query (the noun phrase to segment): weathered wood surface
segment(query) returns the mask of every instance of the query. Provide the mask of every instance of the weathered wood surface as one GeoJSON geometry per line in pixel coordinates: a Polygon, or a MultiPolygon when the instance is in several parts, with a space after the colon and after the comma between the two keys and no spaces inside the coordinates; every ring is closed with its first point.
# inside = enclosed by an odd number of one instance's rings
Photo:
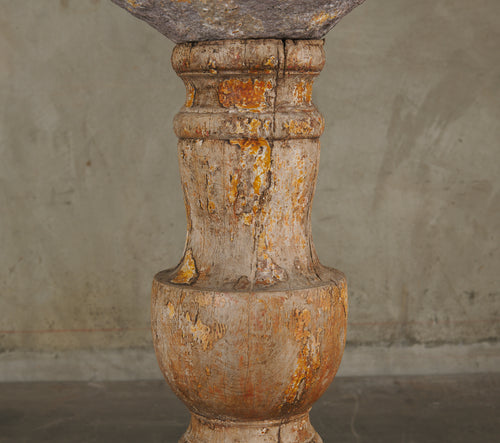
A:
{"type": "Polygon", "coordinates": [[[173,67],[185,83],[187,91],[186,103],[173,124],[179,139],[179,158],[187,215],[187,237],[184,257],[176,268],[158,273],[153,284],[152,315],[154,342],[160,367],[172,388],[193,413],[191,425],[181,441],[194,443],[235,442],[322,442],[309,423],[308,412],[311,406],[326,389],[336,373],[344,349],[347,314],[347,288],[343,273],[320,265],[312,240],[310,215],[319,161],[319,137],[323,130],[323,119],[312,102],[312,83],[324,65],[323,41],[237,40],[177,45],[172,56],[173,67]]]}
{"type": "Polygon", "coordinates": [[[345,15],[364,0],[217,0],[111,0],[116,4],[125,9],[135,16],[145,21],[176,43],[228,39],[248,39],[269,38],[292,39],[321,39],[345,15]]]}

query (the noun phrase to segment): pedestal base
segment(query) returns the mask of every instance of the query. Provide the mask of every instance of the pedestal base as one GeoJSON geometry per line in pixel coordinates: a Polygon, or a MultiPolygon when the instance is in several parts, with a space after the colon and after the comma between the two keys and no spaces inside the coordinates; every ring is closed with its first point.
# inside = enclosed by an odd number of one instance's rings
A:
{"type": "Polygon", "coordinates": [[[178,443],[231,443],[235,442],[256,443],[323,443],[322,439],[316,432],[312,426],[309,419],[309,412],[289,419],[286,422],[282,421],[265,421],[235,422],[207,419],[196,414],[192,414],[191,421],[188,429],[178,443]]]}

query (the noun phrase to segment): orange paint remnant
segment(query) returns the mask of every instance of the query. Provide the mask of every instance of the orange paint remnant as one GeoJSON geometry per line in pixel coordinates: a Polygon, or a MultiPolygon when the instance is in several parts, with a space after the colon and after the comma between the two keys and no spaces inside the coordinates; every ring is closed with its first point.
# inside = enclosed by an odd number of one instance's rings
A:
{"type": "Polygon", "coordinates": [[[251,134],[257,134],[258,130],[261,126],[262,124],[260,120],[256,119],[252,119],[250,122],[249,126],[251,134]]]}
{"type": "Polygon", "coordinates": [[[254,193],[257,195],[261,195],[261,189],[265,182],[267,182],[267,175],[271,165],[271,149],[269,143],[263,139],[259,139],[257,140],[246,140],[242,141],[240,140],[238,144],[242,147],[242,150],[246,151],[249,155],[253,156],[255,160],[253,166],[255,177],[253,184],[254,193]]]}
{"type": "Polygon", "coordinates": [[[210,60],[208,63],[209,72],[212,74],[217,74],[217,68],[216,64],[214,60],[210,60]]]}
{"type": "Polygon", "coordinates": [[[127,0],[128,5],[127,8],[128,9],[130,10],[130,8],[139,8],[141,5],[134,0],[127,0]]]}
{"type": "Polygon", "coordinates": [[[193,106],[195,97],[195,90],[194,86],[190,83],[186,83],[186,99],[185,106],[186,108],[190,108],[193,106]]]}
{"type": "Polygon", "coordinates": [[[212,376],[211,375],[211,371],[209,367],[205,367],[205,371],[208,377],[212,376]]]}
{"type": "Polygon", "coordinates": [[[172,319],[173,318],[175,313],[175,309],[172,303],[170,302],[169,301],[166,307],[167,309],[167,314],[170,319],[172,319]]]}
{"type": "Polygon", "coordinates": [[[231,140],[230,143],[239,146],[241,150],[240,163],[240,171],[247,169],[247,165],[252,165],[251,168],[252,173],[248,180],[241,181],[239,175],[242,172],[236,172],[231,178],[229,196],[229,200],[231,204],[235,205],[235,213],[239,214],[243,214],[244,223],[249,225],[253,219],[249,217],[250,209],[254,215],[262,210],[260,200],[261,195],[270,185],[270,180],[269,173],[271,169],[271,148],[268,142],[264,139],[258,139],[245,139],[231,140]]]}
{"type": "MultiPolygon", "coordinates": [[[[296,173],[293,183],[292,198],[294,202],[294,210],[292,215],[294,222],[300,222],[305,216],[310,201],[309,186],[304,186],[310,176],[311,170],[315,167],[309,163],[306,167],[303,154],[297,153],[294,160],[296,173]]],[[[304,236],[299,234],[295,238],[295,243],[304,247],[306,246],[304,236]]]]}
{"type": "Polygon", "coordinates": [[[324,23],[329,20],[333,20],[337,18],[337,14],[331,14],[323,12],[320,12],[314,16],[311,22],[311,25],[320,25],[324,23]]]}
{"type": "Polygon", "coordinates": [[[251,118],[253,119],[248,119],[241,120],[237,120],[236,123],[235,134],[247,134],[253,136],[258,136],[259,130],[262,126],[262,122],[258,119],[251,118]]]}
{"type": "Polygon", "coordinates": [[[336,291],[334,291],[330,288],[328,292],[324,292],[320,294],[319,298],[317,299],[319,303],[319,309],[322,311],[330,313],[332,310],[336,309],[337,300],[336,291]]]}
{"type": "Polygon", "coordinates": [[[296,120],[291,120],[287,123],[284,124],[285,128],[289,131],[291,135],[310,135],[313,131],[310,118],[304,120],[294,121],[296,120]]]}
{"type": "Polygon", "coordinates": [[[310,331],[307,329],[311,321],[311,314],[309,310],[305,309],[301,311],[297,309],[295,309],[293,314],[294,320],[295,325],[294,334],[296,341],[301,342],[307,341],[307,340],[311,335],[310,331]]]}
{"type": "Polygon", "coordinates": [[[236,201],[238,197],[238,188],[239,178],[237,174],[235,174],[230,177],[230,186],[228,198],[230,204],[234,204],[236,201]]]}
{"type": "Polygon", "coordinates": [[[245,128],[243,128],[240,121],[238,119],[236,122],[235,134],[244,134],[245,132],[245,128]]]}
{"type": "Polygon", "coordinates": [[[207,129],[206,123],[204,123],[202,124],[204,125],[195,127],[195,131],[194,131],[197,136],[201,138],[203,137],[207,137],[210,135],[210,131],[208,127],[207,129]]]}
{"type": "Polygon", "coordinates": [[[277,66],[277,60],[275,56],[270,56],[263,65],[271,67],[273,68],[277,66]]]}
{"type": "Polygon", "coordinates": [[[237,79],[227,79],[219,84],[218,95],[220,104],[225,108],[234,107],[241,110],[248,110],[254,112],[262,112],[267,106],[267,93],[271,90],[273,86],[271,81],[264,81],[256,79],[249,79],[245,81],[237,79]]]}
{"type": "Polygon", "coordinates": [[[293,94],[295,102],[298,105],[304,104],[311,105],[312,101],[312,86],[313,86],[312,82],[306,82],[305,80],[301,80],[299,83],[294,86],[293,94]]]}
{"type": "Polygon", "coordinates": [[[343,283],[340,288],[340,300],[343,306],[346,319],[348,316],[348,305],[347,288],[345,284],[343,283]]]}
{"type": "Polygon", "coordinates": [[[198,272],[196,268],[196,264],[191,249],[188,249],[185,254],[182,262],[176,273],[176,275],[171,281],[172,283],[181,284],[190,284],[194,282],[198,277],[198,272]]]}
{"type": "Polygon", "coordinates": [[[304,181],[304,177],[303,176],[299,176],[295,181],[295,185],[296,187],[300,187],[300,185],[302,185],[304,181]]]}
{"type": "Polygon", "coordinates": [[[185,319],[188,323],[188,331],[196,342],[200,344],[205,351],[213,348],[214,343],[222,338],[226,333],[227,329],[225,325],[216,322],[212,328],[202,322],[198,313],[193,321],[189,312],[186,312],[185,319]]]}
{"type": "Polygon", "coordinates": [[[295,339],[303,345],[297,359],[297,364],[292,379],[285,392],[284,403],[280,406],[283,407],[287,404],[292,404],[300,401],[302,394],[308,391],[314,380],[314,375],[321,365],[321,358],[319,350],[319,345],[316,339],[307,328],[311,321],[311,315],[308,309],[303,310],[295,309],[290,323],[294,330],[295,339]]]}
{"type": "Polygon", "coordinates": [[[208,207],[207,208],[209,213],[212,214],[215,212],[215,204],[214,202],[210,200],[208,203],[208,207]]]}
{"type": "Polygon", "coordinates": [[[209,214],[214,214],[216,210],[216,205],[214,201],[209,197],[216,196],[217,192],[215,188],[214,177],[214,173],[217,167],[213,164],[209,165],[208,164],[210,173],[207,173],[206,178],[206,190],[208,197],[206,203],[206,208],[209,214]]]}
{"type": "Polygon", "coordinates": [[[270,245],[268,244],[266,231],[263,231],[259,237],[258,241],[257,252],[258,257],[257,262],[256,283],[260,285],[270,285],[274,284],[278,281],[283,281],[287,279],[287,275],[286,271],[274,262],[269,255],[270,249],[270,245]]]}
{"type": "Polygon", "coordinates": [[[243,216],[243,222],[246,226],[250,226],[252,222],[253,218],[252,214],[248,213],[244,213],[243,216]]]}
{"type": "Polygon", "coordinates": [[[191,207],[187,199],[184,196],[184,200],[186,212],[187,226],[187,230],[188,232],[191,231],[192,227],[191,211],[191,207]]]}
{"type": "MultiPolygon", "coordinates": [[[[210,328],[206,325],[198,318],[195,323],[192,323],[190,327],[190,331],[193,336],[195,340],[202,344],[204,350],[207,350],[211,344],[210,341],[210,332],[211,332],[210,328]]],[[[187,315],[186,318],[188,321],[192,321],[187,315]]]]}

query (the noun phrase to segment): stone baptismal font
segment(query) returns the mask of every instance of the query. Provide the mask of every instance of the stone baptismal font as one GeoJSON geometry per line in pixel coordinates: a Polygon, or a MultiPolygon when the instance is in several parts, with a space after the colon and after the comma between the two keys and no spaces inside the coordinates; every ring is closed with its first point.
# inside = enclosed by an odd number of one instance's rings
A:
{"type": "Polygon", "coordinates": [[[319,262],[311,236],[311,207],[318,170],[320,143],[325,121],[312,102],[312,85],[325,63],[322,37],[346,14],[365,0],[111,0],[177,43],[172,56],[172,66],[187,87],[186,102],[174,120],[187,220],[187,237],[184,255],[178,266],[155,275],[152,296],[152,329],[158,363],[170,387],[191,411],[191,422],[180,442],[197,443],[239,442],[252,443],[314,443],[323,442],[309,421],[309,409],[332,382],[340,363],[345,344],[348,307],[346,279],[342,273],[319,262]]]}

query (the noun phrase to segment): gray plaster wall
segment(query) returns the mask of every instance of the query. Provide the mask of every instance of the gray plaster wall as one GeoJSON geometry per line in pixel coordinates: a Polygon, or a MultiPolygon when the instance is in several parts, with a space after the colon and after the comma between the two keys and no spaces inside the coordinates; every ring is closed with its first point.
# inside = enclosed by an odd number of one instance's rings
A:
{"type": "MultiPolygon", "coordinates": [[[[486,363],[499,357],[500,311],[500,8],[499,0],[370,0],[342,20],[326,39],[327,64],[315,87],[315,101],[328,122],[322,141],[321,169],[313,209],[314,237],[322,262],[345,271],[351,287],[347,361],[352,374],[376,363],[377,352],[398,349],[399,355],[412,355],[422,373],[442,372],[437,346],[447,350],[478,346],[486,363]],[[433,354],[426,364],[425,349],[433,354]]],[[[153,355],[149,326],[149,297],[153,273],[176,264],[184,247],[185,217],[171,120],[184,101],[184,87],[169,65],[173,44],[156,31],[106,0],[0,0],[0,315],[0,367],[18,376],[25,367],[25,378],[37,378],[30,355],[67,356],[75,373],[95,364],[102,365],[103,355],[110,355],[108,368],[120,368],[139,355],[153,355]],[[12,355],[23,356],[12,366],[12,355]]],[[[468,353],[462,350],[453,358],[465,360],[455,367],[450,359],[445,367],[467,370],[468,353]]],[[[387,359],[378,366],[378,372],[392,372],[387,359]]],[[[151,376],[150,372],[135,369],[130,377],[151,376]]],[[[46,378],[50,378],[50,364],[44,359],[46,378]]],[[[111,369],[109,378],[118,377],[111,369]]]]}

